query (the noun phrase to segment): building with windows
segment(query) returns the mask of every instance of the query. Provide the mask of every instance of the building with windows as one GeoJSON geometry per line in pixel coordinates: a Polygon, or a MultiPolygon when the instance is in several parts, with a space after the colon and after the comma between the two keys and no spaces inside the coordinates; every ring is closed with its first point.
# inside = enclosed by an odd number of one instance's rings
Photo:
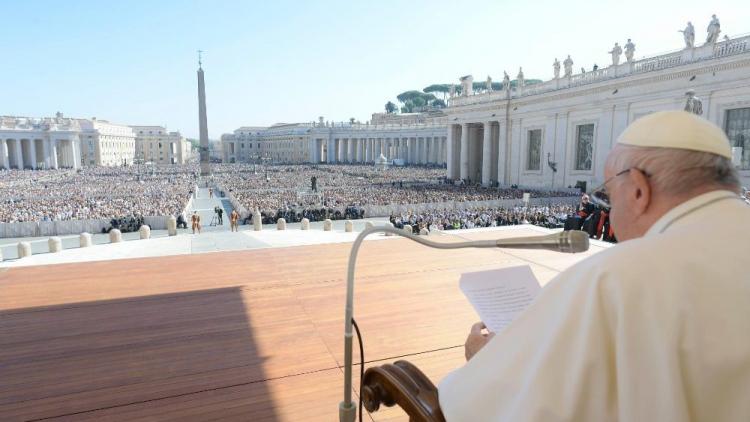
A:
{"type": "Polygon", "coordinates": [[[191,145],[179,132],[169,132],[166,128],[159,126],[130,126],[135,134],[135,154],[136,162],[142,163],[149,162],[156,164],[184,164],[190,159],[191,145]]]}
{"type": "Polygon", "coordinates": [[[694,91],[702,107],[702,116],[725,129],[734,149],[739,172],[744,184],[750,184],[750,35],[683,49],[662,55],[634,61],[632,51],[625,63],[619,63],[619,55],[611,66],[579,74],[572,74],[572,63],[566,63],[565,76],[560,76],[558,63],[553,79],[538,84],[474,95],[467,89],[459,96],[451,98],[447,110],[447,176],[452,179],[462,179],[487,185],[494,184],[552,188],[598,185],[603,182],[605,159],[619,135],[629,123],[647,114],[663,110],[685,109],[688,102],[688,91],[694,91]]]}
{"type": "Polygon", "coordinates": [[[79,124],[81,131],[79,135],[81,148],[80,157],[83,166],[110,166],[133,165],[135,158],[135,134],[129,126],[114,124],[104,120],[93,119],[79,119],[79,124]]]}
{"type": "Polygon", "coordinates": [[[134,155],[134,134],[128,126],[113,124],[103,120],[65,118],[60,112],[53,118],[38,118],[7,116],[0,117],[0,168],[35,169],[78,168],[89,165],[103,166],[128,165],[133,163],[134,155]]]}

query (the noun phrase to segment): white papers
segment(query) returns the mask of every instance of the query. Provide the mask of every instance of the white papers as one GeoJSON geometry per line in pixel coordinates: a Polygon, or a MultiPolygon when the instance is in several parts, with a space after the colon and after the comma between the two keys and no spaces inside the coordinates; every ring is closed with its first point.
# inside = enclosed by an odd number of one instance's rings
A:
{"type": "Polygon", "coordinates": [[[462,274],[459,285],[465,295],[489,330],[493,332],[499,332],[504,328],[522,311],[531,303],[541,290],[540,285],[528,265],[486,271],[467,273],[462,274]]]}

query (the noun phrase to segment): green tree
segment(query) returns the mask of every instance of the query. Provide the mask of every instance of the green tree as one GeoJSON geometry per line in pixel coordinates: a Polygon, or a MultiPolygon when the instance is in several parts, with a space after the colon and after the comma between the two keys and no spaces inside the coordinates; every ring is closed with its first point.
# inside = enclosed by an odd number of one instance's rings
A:
{"type": "Polygon", "coordinates": [[[444,108],[446,107],[446,103],[444,100],[440,99],[435,99],[431,104],[431,106],[438,108],[444,108]]]}
{"type": "Polygon", "coordinates": [[[407,101],[424,96],[426,94],[420,91],[414,90],[409,90],[411,91],[407,91],[403,92],[396,97],[399,102],[404,103],[407,101]]]}
{"type": "Polygon", "coordinates": [[[386,113],[391,114],[395,113],[398,109],[396,105],[393,102],[389,101],[385,104],[385,109],[386,113]]]}
{"type": "Polygon", "coordinates": [[[423,92],[428,93],[433,93],[431,94],[437,93],[441,94],[443,101],[446,100],[450,91],[451,84],[433,84],[423,89],[423,92]]]}

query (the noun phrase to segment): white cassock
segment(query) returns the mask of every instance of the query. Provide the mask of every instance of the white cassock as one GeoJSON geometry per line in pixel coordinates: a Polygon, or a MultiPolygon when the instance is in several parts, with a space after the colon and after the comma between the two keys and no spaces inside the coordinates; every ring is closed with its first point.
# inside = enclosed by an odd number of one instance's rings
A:
{"type": "Polygon", "coordinates": [[[619,244],[573,266],[548,283],[529,308],[484,346],[466,365],[449,374],[439,385],[440,405],[448,421],[750,421],[750,207],[730,191],[714,191],[692,199],[671,210],[650,228],[644,237],[619,244]]]}

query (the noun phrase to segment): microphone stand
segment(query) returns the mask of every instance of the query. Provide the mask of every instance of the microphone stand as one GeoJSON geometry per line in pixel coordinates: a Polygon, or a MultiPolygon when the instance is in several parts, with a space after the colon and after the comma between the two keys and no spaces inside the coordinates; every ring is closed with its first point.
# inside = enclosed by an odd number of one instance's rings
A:
{"type": "MultiPolygon", "coordinates": [[[[354,276],[357,254],[362,243],[367,236],[374,233],[389,233],[404,237],[426,246],[439,249],[488,248],[506,247],[524,249],[555,249],[565,252],[577,252],[581,250],[560,248],[560,241],[552,242],[551,238],[560,237],[563,241],[571,239],[570,232],[563,232],[562,236],[558,234],[547,236],[528,237],[505,239],[501,242],[497,240],[484,240],[444,243],[437,242],[412,234],[408,234],[402,229],[384,226],[367,228],[357,236],[352,246],[350,253],[347,272],[347,288],[345,318],[344,351],[344,399],[339,405],[339,422],[355,422],[357,408],[352,401],[352,367],[353,333],[352,329],[354,276]]],[[[585,251],[588,247],[588,237],[586,234],[585,239],[585,251]]]]}

